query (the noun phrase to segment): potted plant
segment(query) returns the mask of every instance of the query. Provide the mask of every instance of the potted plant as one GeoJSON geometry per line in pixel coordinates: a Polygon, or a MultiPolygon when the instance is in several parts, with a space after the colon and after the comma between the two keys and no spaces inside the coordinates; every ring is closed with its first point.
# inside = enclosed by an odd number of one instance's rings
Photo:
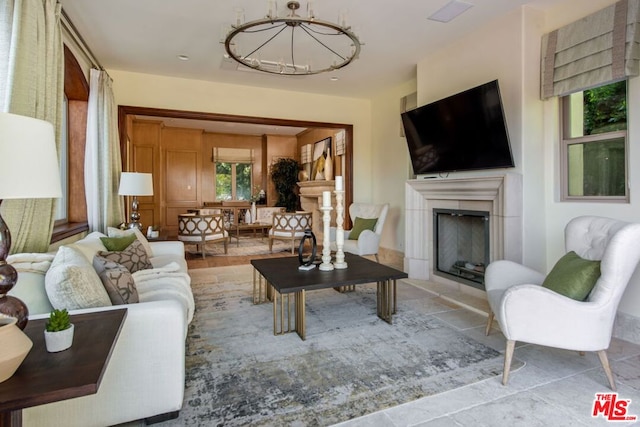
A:
{"type": "Polygon", "coordinates": [[[280,207],[285,207],[287,212],[295,212],[299,204],[298,192],[296,190],[298,179],[298,174],[301,169],[301,165],[297,160],[290,158],[281,158],[272,164],[270,174],[272,180],[278,197],[275,206],[280,207]]]}
{"type": "Polygon", "coordinates": [[[61,310],[55,309],[51,313],[45,327],[45,343],[48,352],[59,352],[67,349],[72,346],[74,330],[74,326],[70,321],[69,312],[65,309],[61,310]]]}

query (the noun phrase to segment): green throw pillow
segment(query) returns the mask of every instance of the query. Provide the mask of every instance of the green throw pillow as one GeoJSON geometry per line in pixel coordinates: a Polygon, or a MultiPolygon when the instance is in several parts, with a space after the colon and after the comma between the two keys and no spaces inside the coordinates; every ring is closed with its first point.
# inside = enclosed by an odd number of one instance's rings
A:
{"type": "Polygon", "coordinates": [[[580,301],[584,301],[588,296],[601,274],[600,269],[600,261],[587,260],[580,257],[573,251],[564,255],[555,265],[549,274],[545,279],[542,286],[573,299],[580,301]]]}
{"type": "Polygon", "coordinates": [[[127,236],[117,237],[99,237],[105,247],[109,251],[123,251],[137,238],[135,234],[125,235],[127,236]]]}
{"type": "Polygon", "coordinates": [[[353,226],[349,235],[347,239],[353,240],[357,240],[362,231],[369,230],[373,231],[377,222],[378,218],[364,218],[356,217],[353,226]]]}

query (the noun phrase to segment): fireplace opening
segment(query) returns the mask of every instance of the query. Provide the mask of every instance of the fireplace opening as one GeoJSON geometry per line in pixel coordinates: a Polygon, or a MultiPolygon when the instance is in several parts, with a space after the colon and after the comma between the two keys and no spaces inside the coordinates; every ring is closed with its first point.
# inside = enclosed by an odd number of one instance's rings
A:
{"type": "Polygon", "coordinates": [[[489,212],[451,209],[433,209],[434,249],[433,247],[434,261],[433,272],[437,275],[484,290],[484,271],[489,262],[490,247],[489,212]]]}

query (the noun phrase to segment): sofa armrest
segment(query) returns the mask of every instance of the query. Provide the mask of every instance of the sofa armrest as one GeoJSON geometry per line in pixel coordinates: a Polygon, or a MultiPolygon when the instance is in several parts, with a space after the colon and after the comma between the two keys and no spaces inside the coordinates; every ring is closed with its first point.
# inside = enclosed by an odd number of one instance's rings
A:
{"type": "Polygon", "coordinates": [[[154,256],[167,255],[180,255],[184,256],[184,246],[183,242],[179,241],[162,241],[160,242],[149,242],[154,256]]]}
{"type": "Polygon", "coordinates": [[[25,425],[49,425],[55,419],[57,425],[76,426],[113,425],[179,410],[182,405],[185,381],[185,333],[186,329],[184,308],[176,301],[165,300],[142,303],[71,311],[70,314],[97,312],[127,307],[128,313],[106,369],[97,394],[25,409],[22,414],[25,425]]]}

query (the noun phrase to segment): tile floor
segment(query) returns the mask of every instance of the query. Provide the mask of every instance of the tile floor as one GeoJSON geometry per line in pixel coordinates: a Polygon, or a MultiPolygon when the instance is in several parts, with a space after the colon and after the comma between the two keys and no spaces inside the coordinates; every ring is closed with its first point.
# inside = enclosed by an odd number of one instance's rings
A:
{"type": "MultiPolygon", "coordinates": [[[[339,424],[340,427],[379,426],[493,426],[574,426],[597,425],[640,425],[640,421],[632,422],[609,422],[601,415],[595,418],[591,416],[596,393],[607,393],[611,391],[596,354],[591,352],[582,357],[576,352],[518,343],[514,357],[523,362],[524,366],[512,372],[507,386],[501,385],[501,377],[492,378],[451,391],[428,397],[339,424]]],[[[430,291],[427,297],[418,298],[415,303],[428,304],[436,316],[474,339],[500,351],[504,352],[504,338],[496,326],[488,337],[484,334],[487,306],[485,301],[451,291],[446,287],[423,281],[409,280],[413,285],[430,291]],[[452,302],[462,304],[465,308],[452,302]]],[[[617,384],[619,399],[631,399],[627,415],[640,415],[640,346],[623,341],[614,339],[608,353],[617,384]]],[[[415,298],[414,291],[399,292],[398,299],[415,298]]]]}

